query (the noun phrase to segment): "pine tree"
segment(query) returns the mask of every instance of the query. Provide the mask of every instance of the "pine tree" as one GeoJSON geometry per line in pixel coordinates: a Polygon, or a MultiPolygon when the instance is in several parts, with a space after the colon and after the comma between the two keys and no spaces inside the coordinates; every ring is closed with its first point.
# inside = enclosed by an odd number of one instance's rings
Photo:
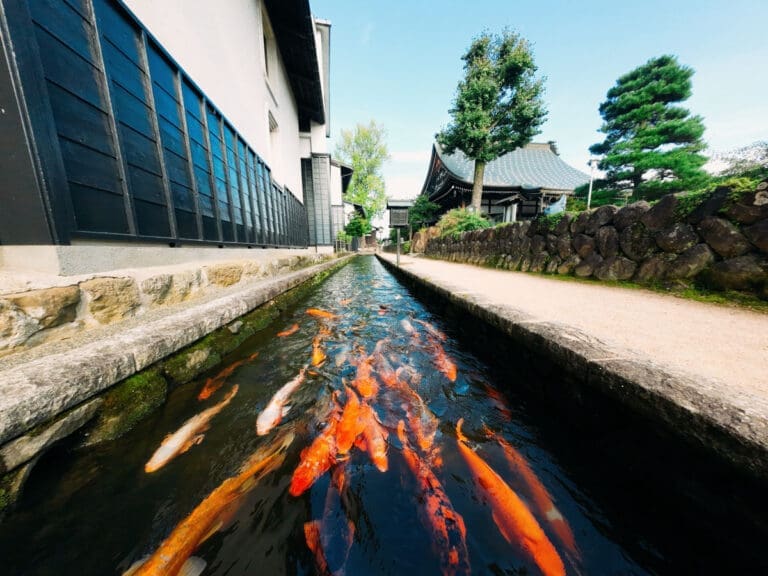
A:
{"type": "Polygon", "coordinates": [[[691,116],[689,110],[676,104],[690,98],[692,91],[691,78],[694,72],[691,68],[681,65],[674,56],[665,55],[650,60],[645,64],[620,77],[607,94],[607,100],[601,104],[599,110],[604,122],[599,131],[607,134],[604,141],[589,148],[591,153],[603,156],[598,167],[606,171],[605,185],[615,190],[631,190],[634,198],[655,199],[664,194],[697,187],[708,178],[702,168],[707,158],[700,153],[706,147],[702,139],[705,130],[701,116],[691,116]]]}
{"type": "Polygon", "coordinates": [[[546,116],[546,110],[541,97],[543,93],[543,79],[534,77],[537,70],[528,42],[513,32],[505,31],[500,36],[485,33],[476,38],[462,58],[464,62],[465,77],[459,84],[451,114],[454,121],[436,136],[446,153],[450,154],[459,149],[476,162],[471,206],[480,213],[485,164],[528,143],[538,131],[546,116]]]}

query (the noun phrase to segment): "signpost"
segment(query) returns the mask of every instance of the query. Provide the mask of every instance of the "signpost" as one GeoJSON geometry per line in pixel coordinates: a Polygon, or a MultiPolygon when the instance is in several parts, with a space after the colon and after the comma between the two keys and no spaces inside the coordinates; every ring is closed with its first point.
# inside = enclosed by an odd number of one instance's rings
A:
{"type": "Polygon", "coordinates": [[[390,226],[396,228],[397,237],[396,238],[396,265],[400,267],[400,245],[401,241],[400,234],[400,227],[408,227],[408,214],[411,203],[410,201],[390,201],[387,206],[389,211],[390,221],[390,226]]]}

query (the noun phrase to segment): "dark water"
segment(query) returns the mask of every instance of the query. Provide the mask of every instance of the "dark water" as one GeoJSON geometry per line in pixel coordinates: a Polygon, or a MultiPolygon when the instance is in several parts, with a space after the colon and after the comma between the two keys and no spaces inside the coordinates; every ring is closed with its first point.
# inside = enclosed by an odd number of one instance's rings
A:
{"type": "MultiPolygon", "coordinates": [[[[611,464],[591,461],[587,453],[576,455],[558,434],[559,419],[540,405],[531,409],[497,367],[487,365],[458,344],[472,335],[435,317],[372,258],[357,258],[227,360],[228,365],[258,352],[258,357],[242,364],[207,402],[196,399],[206,377],[174,390],[163,408],[121,440],[94,450],[76,451],[74,441],[49,453],[36,466],[17,509],[0,523],[0,573],[34,575],[120,575],[138,559],[152,554],[174,528],[226,479],[235,476],[251,455],[290,431],[295,437],[280,468],[246,492],[220,527],[193,552],[206,563],[205,575],[318,574],[316,559],[305,541],[304,524],[315,519],[355,528],[345,565],[345,574],[440,574],[440,558],[421,510],[427,503],[403,457],[395,426],[407,411],[419,413],[421,423],[437,422],[433,450],[420,452],[465,524],[468,559],[474,574],[540,574],[530,556],[500,535],[489,504],[457,448],[455,424],[462,417],[469,445],[523,498],[571,574],[703,573],[687,567],[721,566],[723,552],[687,543],[681,517],[670,512],[669,525],[654,527],[652,521],[627,522],[624,513],[643,514],[640,508],[654,507],[635,487],[626,487],[626,511],[613,490],[600,483],[611,464]],[[331,474],[326,473],[301,497],[288,495],[289,482],[302,452],[323,429],[334,393],[355,378],[354,361],[372,353],[379,346],[392,368],[410,367],[409,383],[425,404],[419,405],[414,395],[393,394],[384,384],[370,403],[389,432],[387,472],[378,471],[367,454],[355,447],[342,463],[347,478],[340,498],[327,498],[331,474]],[[240,392],[212,421],[203,441],[152,474],[144,473],[144,465],[166,435],[178,429],[187,419],[220,401],[235,383],[240,392]],[[313,340],[322,324],[332,329],[321,345],[328,358],[290,398],[291,409],[277,429],[262,438],[255,434],[255,419],[276,391],[310,361],[313,340]],[[574,534],[577,550],[571,550],[535,505],[530,482],[509,466],[501,445],[485,431],[492,430],[517,449],[574,534]],[[414,319],[424,320],[449,333],[442,347],[459,368],[455,383],[438,370],[426,329],[414,319]],[[338,318],[324,321],[306,315],[308,306],[336,312],[338,318]],[[421,335],[418,341],[405,332],[400,320],[409,319],[421,335]],[[275,335],[296,322],[301,330],[284,339],[275,335]],[[670,531],[680,535],[680,546],[670,542],[670,531]],[[633,532],[638,524],[648,532],[633,532]]],[[[339,565],[347,550],[341,538],[332,539],[327,558],[339,565]]],[[[335,397],[343,405],[347,393],[335,397]]]]}

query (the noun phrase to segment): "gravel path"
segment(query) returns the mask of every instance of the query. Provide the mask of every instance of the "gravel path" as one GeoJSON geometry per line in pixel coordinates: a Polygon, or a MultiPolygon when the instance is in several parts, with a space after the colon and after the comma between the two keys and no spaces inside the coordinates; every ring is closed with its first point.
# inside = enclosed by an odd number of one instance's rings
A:
{"type": "MultiPolygon", "coordinates": [[[[768,314],[692,301],[644,290],[568,282],[525,273],[502,271],[418,257],[401,257],[401,266],[426,279],[457,292],[481,296],[497,305],[513,308],[539,320],[572,326],[600,340],[620,354],[637,355],[652,359],[655,363],[697,378],[704,378],[727,386],[736,392],[768,399],[768,314]]],[[[385,258],[394,261],[394,255],[384,254],[385,258]]]]}

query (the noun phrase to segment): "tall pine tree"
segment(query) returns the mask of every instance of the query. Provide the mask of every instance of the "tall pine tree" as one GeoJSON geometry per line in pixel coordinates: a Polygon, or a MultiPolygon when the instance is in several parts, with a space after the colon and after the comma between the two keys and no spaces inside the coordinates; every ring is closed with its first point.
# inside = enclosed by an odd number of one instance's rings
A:
{"type": "Polygon", "coordinates": [[[692,91],[691,78],[694,72],[691,68],[681,65],[674,56],[665,55],[650,60],[645,64],[620,77],[607,94],[607,100],[601,104],[599,110],[604,122],[599,131],[607,134],[604,141],[590,147],[590,153],[603,156],[598,167],[606,171],[605,187],[616,190],[631,190],[634,198],[655,199],[664,194],[689,189],[701,184],[707,177],[702,168],[707,159],[699,153],[706,147],[702,139],[705,130],[701,116],[691,116],[689,110],[676,104],[690,98],[692,91]]]}

